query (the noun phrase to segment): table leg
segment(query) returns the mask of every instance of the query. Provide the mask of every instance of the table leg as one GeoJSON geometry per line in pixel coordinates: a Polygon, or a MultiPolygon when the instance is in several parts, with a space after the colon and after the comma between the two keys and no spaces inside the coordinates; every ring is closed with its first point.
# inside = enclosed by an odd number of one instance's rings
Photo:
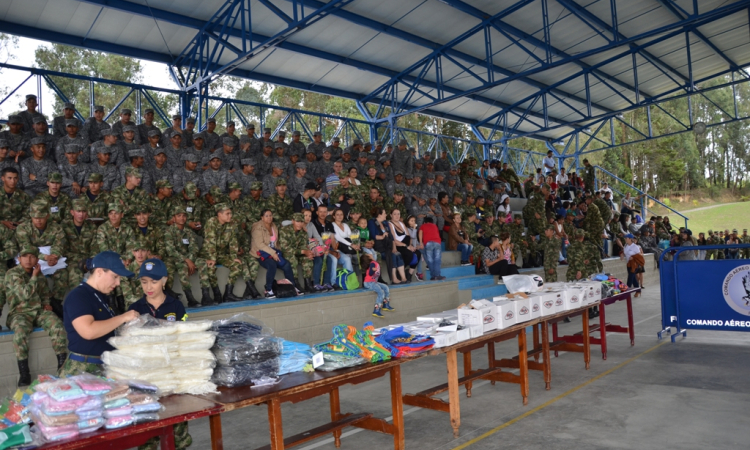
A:
{"type": "MultiPolygon", "coordinates": [[[[557,323],[553,323],[552,326],[552,338],[553,342],[557,342],[558,340],[558,327],[557,323]]],[[[554,353],[556,358],[557,356],[558,358],[558,352],[556,349],[554,353]]]]}
{"type": "Polygon", "coordinates": [[[589,319],[587,310],[581,315],[582,319],[583,348],[585,367],[587,371],[590,366],[590,351],[591,347],[590,338],[589,319]]]}
{"type": "Polygon", "coordinates": [[[459,387],[458,381],[457,360],[457,353],[454,348],[446,353],[448,377],[449,397],[449,410],[451,421],[451,425],[453,429],[454,438],[459,438],[460,418],[459,387]]]}
{"type": "MultiPolygon", "coordinates": [[[[471,351],[462,353],[464,366],[464,376],[469,376],[472,371],[472,360],[471,351]]],[[[465,384],[466,394],[467,398],[471,398],[473,383],[470,381],[465,384]]]]}
{"type": "Polygon", "coordinates": [[[271,450],[284,450],[284,443],[282,422],[281,409],[281,403],[279,398],[273,398],[267,402],[270,433],[270,444],[271,450]]]}
{"type": "Polygon", "coordinates": [[[392,410],[394,433],[394,450],[403,450],[405,446],[402,394],[402,387],[401,380],[400,365],[396,365],[390,370],[390,375],[392,410]]]}
{"type": "MultiPolygon", "coordinates": [[[[494,342],[489,342],[487,347],[488,353],[488,367],[493,368],[495,367],[496,358],[495,357],[495,346],[494,342]]],[[[494,386],[496,382],[492,380],[490,385],[494,386]]]]}
{"type": "Polygon", "coordinates": [[[607,360],[607,338],[606,321],[605,306],[604,302],[602,302],[599,309],[600,311],[599,319],[600,325],[600,330],[599,328],[601,345],[602,356],[603,360],[607,360]]]}
{"type": "Polygon", "coordinates": [[[518,335],[519,355],[519,365],[521,382],[520,383],[521,392],[523,399],[523,404],[526,405],[528,404],[529,387],[528,370],[527,341],[526,331],[524,327],[518,335]]]}
{"type": "MultiPolygon", "coordinates": [[[[338,388],[333,388],[329,394],[330,404],[331,421],[334,422],[338,420],[340,416],[340,403],[339,392],[338,388]]],[[[334,430],[333,435],[334,439],[336,448],[339,448],[341,445],[341,438],[342,430],[334,430]]]]}
{"type": "Polygon", "coordinates": [[[175,450],[174,430],[172,425],[164,427],[163,432],[160,437],[160,446],[161,450],[175,450]]]}
{"type": "Polygon", "coordinates": [[[211,433],[212,450],[223,450],[223,438],[221,418],[221,414],[218,414],[209,416],[210,433],[211,433]]]}
{"type": "Polygon", "coordinates": [[[628,322],[628,326],[629,334],[631,342],[631,346],[634,346],[634,330],[632,302],[632,295],[629,294],[627,297],[627,304],[628,322]]]}
{"type": "MultiPolygon", "coordinates": [[[[535,350],[540,347],[539,346],[539,331],[536,324],[533,327],[533,349],[535,350]]],[[[539,359],[539,355],[535,353],[534,358],[537,363],[539,359]]],[[[537,324],[540,325],[542,324],[537,324]]]]}
{"type": "Polygon", "coordinates": [[[550,346],[548,330],[548,324],[545,320],[538,325],[542,334],[542,350],[543,367],[545,384],[546,390],[551,390],[551,373],[550,350],[550,346]]]}

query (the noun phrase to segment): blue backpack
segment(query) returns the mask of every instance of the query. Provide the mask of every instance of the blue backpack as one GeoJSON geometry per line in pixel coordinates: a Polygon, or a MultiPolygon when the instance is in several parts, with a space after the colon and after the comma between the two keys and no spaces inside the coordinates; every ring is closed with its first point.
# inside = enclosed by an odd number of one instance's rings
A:
{"type": "Polygon", "coordinates": [[[360,284],[357,276],[354,272],[347,270],[343,268],[339,268],[337,272],[336,280],[336,284],[344,290],[355,290],[359,288],[360,284]]]}

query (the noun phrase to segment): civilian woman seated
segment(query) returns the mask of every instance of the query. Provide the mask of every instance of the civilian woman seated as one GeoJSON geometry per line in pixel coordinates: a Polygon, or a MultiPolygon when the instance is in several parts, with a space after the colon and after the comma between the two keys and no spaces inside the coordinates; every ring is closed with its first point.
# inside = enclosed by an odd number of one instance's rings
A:
{"type": "Polygon", "coordinates": [[[261,220],[252,225],[251,231],[252,241],[251,252],[251,256],[259,259],[261,265],[266,269],[265,298],[276,298],[272,288],[276,273],[278,267],[284,271],[285,278],[294,284],[298,296],[302,295],[297,286],[294,276],[294,271],[291,265],[287,260],[283,258],[281,251],[276,249],[276,246],[279,235],[278,229],[273,222],[273,214],[270,209],[264,208],[261,213],[261,220]]]}
{"type": "Polygon", "coordinates": [[[512,250],[513,246],[510,242],[510,234],[507,232],[503,232],[498,236],[491,236],[490,240],[490,244],[484,251],[482,256],[485,272],[489,274],[502,276],[519,274],[518,269],[515,263],[515,257],[512,250]]]}

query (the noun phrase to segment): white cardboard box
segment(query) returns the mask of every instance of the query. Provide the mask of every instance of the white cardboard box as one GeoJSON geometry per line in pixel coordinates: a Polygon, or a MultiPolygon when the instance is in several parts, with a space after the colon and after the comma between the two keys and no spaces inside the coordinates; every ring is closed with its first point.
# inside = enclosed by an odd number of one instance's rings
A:
{"type": "Polygon", "coordinates": [[[483,325],[472,325],[474,326],[469,326],[468,329],[470,330],[471,338],[475,338],[480,337],[483,335],[483,325]]]}
{"type": "Polygon", "coordinates": [[[552,292],[541,292],[537,293],[540,300],[541,312],[540,317],[544,317],[556,314],[556,307],[555,302],[557,299],[556,293],[552,292]]]}
{"type": "Polygon", "coordinates": [[[518,297],[511,300],[515,306],[516,322],[520,323],[528,321],[532,319],[531,306],[531,302],[530,298],[518,297]]]}
{"type": "Polygon", "coordinates": [[[567,299],[568,309],[570,310],[577,309],[585,305],[585,298],[586,290],[582,287],[572,286],[567,288],[568,294],[567,299]]]}
{"type": "Polygon", "coordinates": [[[435,342],[434,348],[438,348],[450,346],[458,343],[457,332],[438,332],[431,336],[435,342]]]}
{"type": "Polygon", "coordinates": [[[458,324],[464,326],[483,325],[483,332],[491,331],[498,329],[498,312],[496,306],[491,302],[484,300],[472,300],[471,307],[462,308],[458,310],[458,324]]]}
{"type": "Polygon", "coordinates": [[[422,322],[439,323],[443,320],[446,319],[450,321],[457,321],[457,310],[454,309],[438,313],[433,313],[425,315],[419,316],[416,319],[417,321],[422,322]]]}
{"type": "Polygon", "coordinates": [[[557,289],[548,292],[555,295],[555,304],[554,302],[555,309],[555,313],[563,312],[567,310],[567,291],[564,289],[557,289]]]}
{"type": "Polygon", "coordinates": [[[456,331],[457,339],[458,342],[462,342],[471,339],[471,335],[470,328],[467,327],[456,331]]]}
{"type": "Polygon", "coordinates": [[[534,295],[529,296],[528,301],[529,299],[530,315],[530,320],[536,319],[541,317],[542,307],[541,303],[543,298],[539,295],[534,294],[534,295]]]}
{"type": "Polygon", "coordinates": [[[499,322],[500,324],[499,329],[505,329],[514,325],[517,323],[515,308],[515,303],[510,300],[503,300],[496,302],[496,304],[498,310],[499,322]]]}

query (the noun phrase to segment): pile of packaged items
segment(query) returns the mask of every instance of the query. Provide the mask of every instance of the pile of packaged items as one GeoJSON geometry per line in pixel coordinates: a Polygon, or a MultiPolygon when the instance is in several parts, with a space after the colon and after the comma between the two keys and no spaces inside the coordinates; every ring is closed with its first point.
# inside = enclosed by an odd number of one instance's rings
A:
{"type": "Polygon", "coordinates": [[[602,297],[603,298],[611,297],[627,290],[628,290],[628,285],[617,278],[607,274],[597,274],[590,277],[592,281],[597,281],[601,282],[603,286],[602,297]]]}
{"type": "Polygon", "coordinates": [[[35,425],[35,429],[43,438],[45,443],[74,438],[101,428],[116,429],[134,424],[158,420],[163,407],[159,402],[159,390],[155,385],[141,381],[110,381],[88,374],[82,374],[73,377],[53,380],[36,384],[29,408],[30,416],[35,425]]]}
{"type": "Polygon", "coordinates": [[[211,331],[212,321],[171,322],[157,319],[149,315],[142,315],[136,319],[123,325],[116,330],[117,335],[107,341],[117,350],[102,353],[102,357],[108,377],[117,380],[137,379],[153,383],[165,394],[174,393],[202,394],[216,392],[216,385],[210,381],[216,364],[214,354],[210,351],[216,338],[216,333],[211,331]]]}
{"type": "Polygon", "coordinates": [[[275,337],[272,330],[257,319],[244,313],[240,313],[226,319],[215,321],[211,327],[216,336],[216,340],[211,350],[216,360],[217,364],[214,370],[212,380],[216,385],[232,387],[250,385],[265,385],[277,382],[280,369],[283,339],[275,337]]]}
{"type": "Polygon", "coordinates": [[[283,340],[282,345],[282,352],[280,356],[280,367],[278,375],[282,375],[290,373],[303,371],[308,364],[310,364],[312,357],[312,351],[310,346],[306,344],[283,340]]]}

